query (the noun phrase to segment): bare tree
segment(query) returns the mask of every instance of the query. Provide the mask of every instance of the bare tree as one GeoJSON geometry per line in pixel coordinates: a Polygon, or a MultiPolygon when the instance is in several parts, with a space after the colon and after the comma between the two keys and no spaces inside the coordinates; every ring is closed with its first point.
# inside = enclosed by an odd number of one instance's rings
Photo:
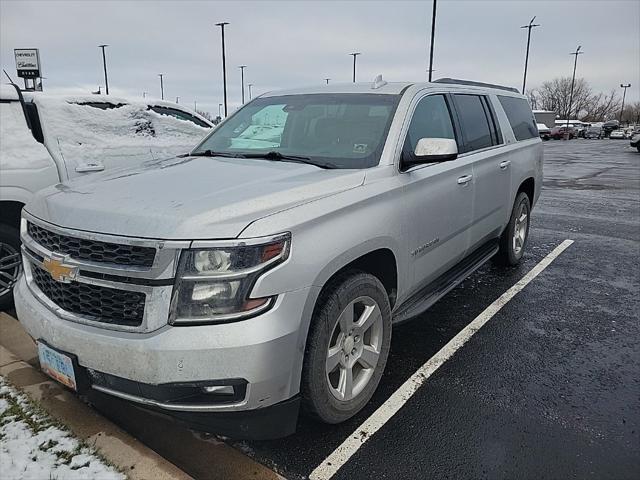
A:
{"type": "Polygon", "coordinates": [[[636,124],[640,123],[640,102],[636,102],[634,103],[625,104],[624,112],[623,110],[622,115],[622,122],[634,123],[636,124]]]}

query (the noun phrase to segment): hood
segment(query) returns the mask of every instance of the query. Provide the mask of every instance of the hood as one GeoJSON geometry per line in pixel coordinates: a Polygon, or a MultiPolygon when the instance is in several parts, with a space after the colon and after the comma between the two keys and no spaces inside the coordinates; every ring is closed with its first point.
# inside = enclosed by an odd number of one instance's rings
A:
{"type": "Polygon", "coordinates": [[[242,159],[214,157],[184,157],[152,162],[132,169],[114,171],[50,187],[38,193],[26,208],[29,213],[45,221],[67,228],[118,235],[173,240],[220,239],[237,237],[248,224],[260,218],[361,185],[364,180],[364,170],[324,170],[314,166],[289,162],[278,162],[259,159],[242,159]]]}

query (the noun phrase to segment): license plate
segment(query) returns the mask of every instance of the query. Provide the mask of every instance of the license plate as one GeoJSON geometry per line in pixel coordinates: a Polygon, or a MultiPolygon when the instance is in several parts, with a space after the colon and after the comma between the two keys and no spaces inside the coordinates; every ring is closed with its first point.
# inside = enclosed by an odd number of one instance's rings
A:
{"type": "Polygon", "coordinates": [[[76,391],[77,389],[75,374],[72,359],[40,342],[38,342],[38,351],[39,359],[42,371],[57,381],[76,391]]]}

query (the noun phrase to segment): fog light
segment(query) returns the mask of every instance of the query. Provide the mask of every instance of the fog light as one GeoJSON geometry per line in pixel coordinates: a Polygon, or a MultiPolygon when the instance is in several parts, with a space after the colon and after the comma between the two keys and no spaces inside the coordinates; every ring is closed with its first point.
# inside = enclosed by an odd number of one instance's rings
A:
{"type": "Polygon", "coordinates": [[[216,386],[206,386],[202,388],[205,393],[215,394],[228,395],[234,395],[234,387],[229,385],[228,386],[222,385],[218,385],[216,386]]]}

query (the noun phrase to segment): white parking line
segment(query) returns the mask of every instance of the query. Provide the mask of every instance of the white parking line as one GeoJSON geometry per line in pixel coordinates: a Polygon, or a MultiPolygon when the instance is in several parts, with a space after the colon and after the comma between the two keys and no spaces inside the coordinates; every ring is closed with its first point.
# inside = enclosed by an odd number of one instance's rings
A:
{"type": "Polygon", "coordinates": [[[397,390],[349,437],[316,468],[310,475],[310,480],[328,480],[350,459],[367,440],[398,412],[403,405],[410,399],[422,384],[459,349],[486,323],[519,292],[544,270],[567,248],[572,244],[574,240],[565,240],[552,251],[520,280],[491,304],[422,366],[397,390]]]}

